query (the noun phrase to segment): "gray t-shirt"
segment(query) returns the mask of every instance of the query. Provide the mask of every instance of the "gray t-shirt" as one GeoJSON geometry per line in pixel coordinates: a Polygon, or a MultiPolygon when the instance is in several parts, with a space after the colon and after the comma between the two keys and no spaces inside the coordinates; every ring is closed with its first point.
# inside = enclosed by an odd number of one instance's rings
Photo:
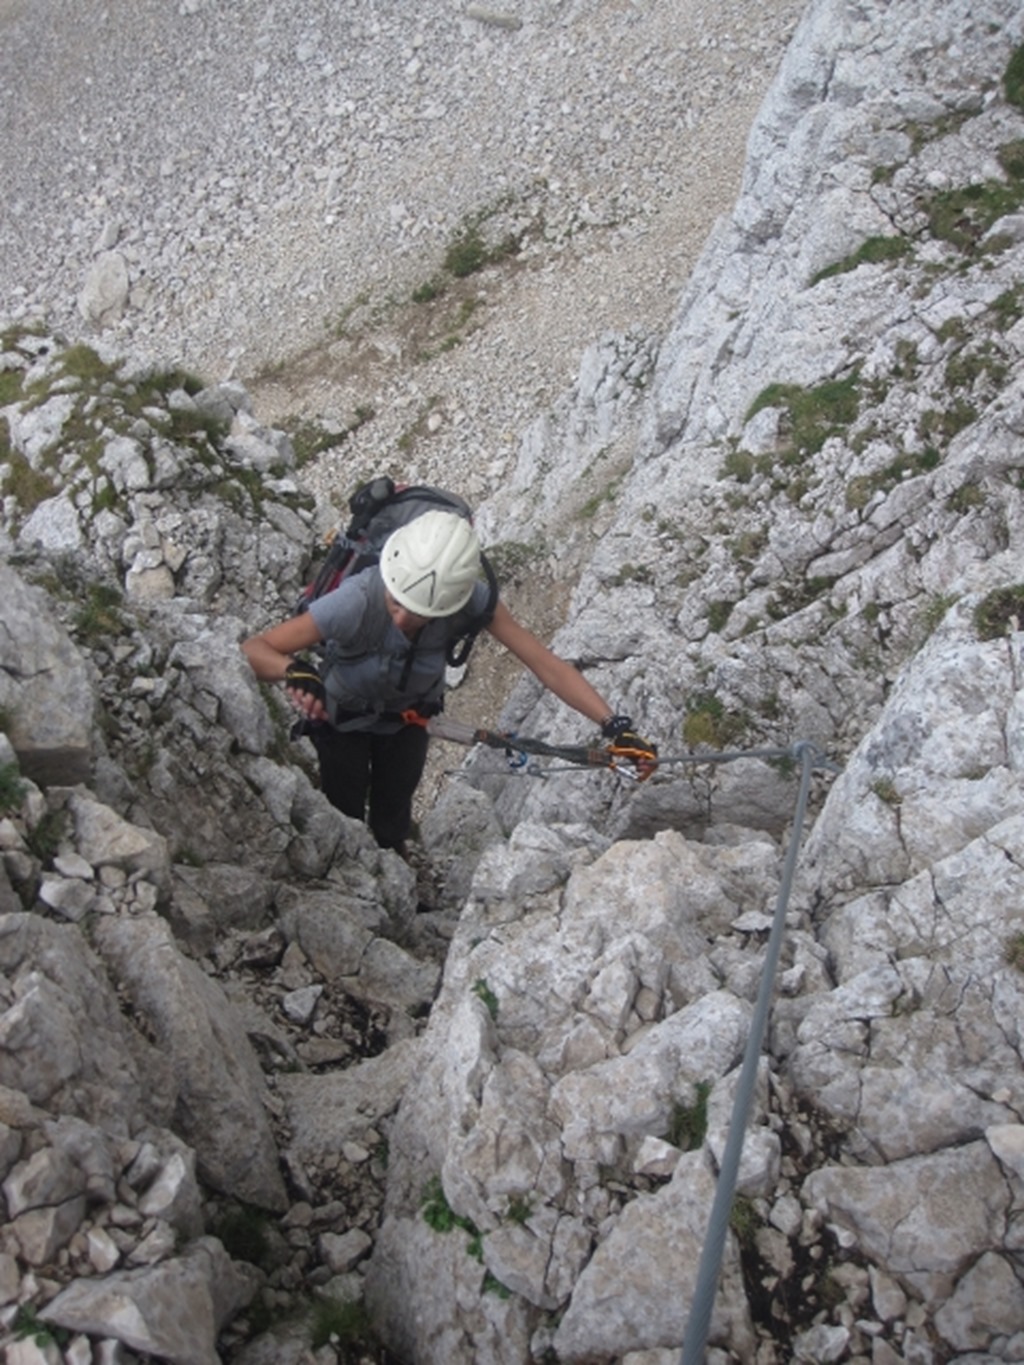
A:
{"type": "Polygon", "coordinates": [[[411,641],[395,625],[386,607],[384,583],[376,565],[342,582],[337,589],[310,603],[309,611],[326,644],[323,673],[330,719],[336,724],[351,723],[351,728],[369,729],[394,728],[394,723],[374,720],[382,712],[396,713],[419,704],[436,705],[443,698],[447,648],[487,607],[489,592],[486,583],[478,582],[467,606],[453,616],[429,620],[411,641]],[[365,716],[365,724],[358,724],[358,716],[365,716]]]}

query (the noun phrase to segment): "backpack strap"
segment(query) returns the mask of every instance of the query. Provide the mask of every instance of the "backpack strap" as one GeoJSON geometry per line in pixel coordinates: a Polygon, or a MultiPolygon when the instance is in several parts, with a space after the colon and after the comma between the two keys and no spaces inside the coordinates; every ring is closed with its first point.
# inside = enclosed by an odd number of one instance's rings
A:
{"type": "Polygon", "coordinates": [[[476,638],[491,622],[498,603],[499,593],[499,585],[493,567],[482,550],[479,558],[488,584],[488,599],[483,609],[461,630],[449,641],[446,652],[446,660],[450,667],[457,668],[463,666],[467,661],[476,638]]]}

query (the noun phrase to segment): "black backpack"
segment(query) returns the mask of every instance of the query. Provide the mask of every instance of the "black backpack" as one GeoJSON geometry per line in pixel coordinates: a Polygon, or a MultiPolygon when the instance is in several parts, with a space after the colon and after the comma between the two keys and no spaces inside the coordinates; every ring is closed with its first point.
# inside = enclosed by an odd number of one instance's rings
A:
{"type": "MultiPolygon", "coordinates": [[[[305,611],[311,602],[336,588],[345,579],[377,563],[384,544],[392,532],[430,510],[441,510],[453,512],[472,522],[471,507],[458,495],[427,485],[397,486],[390,477],[382,476],[361,485],[349,500],[349,509],[352,515],[347,527],[334,535],[323,563],[312,582],[301,592],[295,614],[305,611]]],[[[448,643],[447,658],[450,665],[457,668],[465,663],[477,635],[489,625],[497,605],[499,588],[493,568],[481,550],[481,563],[488,585],[488,597],[485,607],[448,643]]]]}

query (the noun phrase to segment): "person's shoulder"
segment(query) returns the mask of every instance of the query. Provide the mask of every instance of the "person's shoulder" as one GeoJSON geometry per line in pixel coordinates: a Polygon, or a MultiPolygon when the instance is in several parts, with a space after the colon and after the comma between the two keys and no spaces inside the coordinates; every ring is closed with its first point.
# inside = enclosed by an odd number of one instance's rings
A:
{"type": "Polygon", "coordinates": [[[309,609],[318,623],[331,621],[359,619],[373,604],[378,598],[383,602],[383,584],[377,566],[371,566],[358,573],[346,578],[334,589],[311,603],[309,609]]]}

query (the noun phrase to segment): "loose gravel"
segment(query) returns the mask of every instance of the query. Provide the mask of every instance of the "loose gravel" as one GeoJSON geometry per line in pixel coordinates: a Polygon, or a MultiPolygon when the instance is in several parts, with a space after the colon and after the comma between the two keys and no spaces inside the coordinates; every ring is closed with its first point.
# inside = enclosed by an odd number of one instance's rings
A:
{"type": "Polygon", "coordinates": [[[803,6],[793,0],[504,0],[492,7],[451,0],[254,0],[232,5],[220,0],[0,0],[0,157],[6,204],[0,227],[0,313],[17,318],[40,312],[72,337],[102,338],[155,365],[182,365],[209,380],[235,375],[248,383],[262,419],[339,438],[305,473],[320,499],[337,502],[359,476],[384,467],[403,477],[443,480],[480,499],[500,479],[527,424],[573,381],[583,350],[605,330],[663,330],[713,222],[736,198],[749,126],[803,6]],[[494,255],[511,238],[519,249],[462,280],[444,269],[446,254],[471,229],[494,255]],[[101,265],[114,303],[98,322],[96,284],[101,265]]]}

